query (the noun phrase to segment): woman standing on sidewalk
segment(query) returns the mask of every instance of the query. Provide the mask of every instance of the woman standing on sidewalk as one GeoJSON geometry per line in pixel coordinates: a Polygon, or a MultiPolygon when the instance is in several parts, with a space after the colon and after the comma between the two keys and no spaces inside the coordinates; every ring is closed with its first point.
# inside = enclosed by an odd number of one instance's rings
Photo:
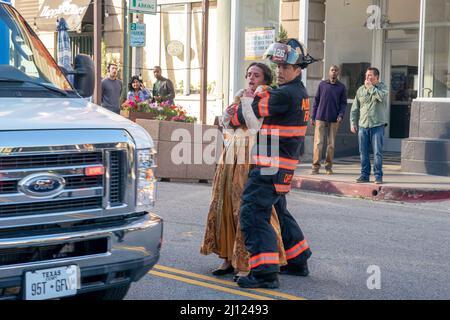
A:
{"type": "MultiPolygon", "coordinates": [[[[256,90],[262,88],[269,89],[268,85],[272,82],[272,72],[266,64],[254,62],[248,67],[246,73],[247,88],[239,91],[233,104],[227,110],[234,108],[241,103],[244,110],[248,110],[247,115],[251,120],[246,122],[251,124],[248,128],[244,126],[237,130],[230,138],[221,156],[221,162],[218,164],[214,178],[212,196],[203,243],[199,252],[205,255],[214,253],[224,260],[221,266],[213,271],[213,275],[224,275],[236,271],[238,276],[245,276],[249,271],[249,254],[245,247],[239,224],[239,212],[242,193],[251,167],[250,154],[256,135],[262,123],[262,119],[258,120],[251,109],[251,105],[256,90]]],[[[287,265],[278,218],[274,209],[272,209],[271,223],[274,228],[277,238],[280,256],[280,264],[287,265]]],[[[226,113],[224,117],[224,128],[229,120],[226,113]]]]}
{"type": "Polygon", "coordinates": [[[142,102],[151,99],[151,95],[148,89],[146,89],[143,83],[139,77],[139,76],[135,75],[133,76],[132,76],[128,85],[129,90],[127,94],[127,99],[122,105],[122,107],[129,107],[130,102],[135,102],[133,103],[142,102]]]}

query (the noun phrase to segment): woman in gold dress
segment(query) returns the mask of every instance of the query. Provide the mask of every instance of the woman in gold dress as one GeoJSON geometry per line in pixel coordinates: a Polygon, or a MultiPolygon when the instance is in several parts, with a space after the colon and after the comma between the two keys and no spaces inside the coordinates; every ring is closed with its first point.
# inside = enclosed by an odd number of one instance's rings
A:
{"type": "MultiPolygon", "coordinates": [[[[246,73],[247,88],[239,91],[234,102],[227,110],[237,107],[241,102],[248,127],[244,126],[236,130],[227,141],[215,174],[212,191],[212,196],[203,243],[199,252],[205,255],[214,253],[224,260],[221,266],[213,271],[213,275],[223,275],[234,272],[238,273],[235,278],[246,275],[249,271],[249,255],[245,247],[239,224],[239,212],[242,193],[251,167],[251,150],[256,138],[256,134],[261,126],[262,119],[257,119],[250,107],[256,90],[269,90],[268,86],[272,81],[272,72],[266,64],[254,62],[248,67],[246,73]]],[[[287,264],[281,235],[281,231],[275,209],[272,209],[271,223],[277,235],[281,266],[287,264]]],[[[227,111],[224,116],[224,127],[227,127],[227,111]]]]}

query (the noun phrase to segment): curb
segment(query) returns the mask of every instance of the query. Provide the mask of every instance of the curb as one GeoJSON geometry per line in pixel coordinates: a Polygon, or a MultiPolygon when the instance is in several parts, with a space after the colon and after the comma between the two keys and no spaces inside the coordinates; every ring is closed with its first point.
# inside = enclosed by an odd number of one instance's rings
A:
{"type": "Polygon", "coordinates": [[[310,191],[328,194],[340,195],[340,196],[365,198],[378,201],[390,201],[413,202],[440,201],[450,200],[450,190],[418,188],[401,187],[377,185],[373,183],[365,183],[363,184],[329,180],[325,180],[312,178],[307,178],[300,176],[294,176],[292,182],[292,188],[306,191],[310,191]]]}

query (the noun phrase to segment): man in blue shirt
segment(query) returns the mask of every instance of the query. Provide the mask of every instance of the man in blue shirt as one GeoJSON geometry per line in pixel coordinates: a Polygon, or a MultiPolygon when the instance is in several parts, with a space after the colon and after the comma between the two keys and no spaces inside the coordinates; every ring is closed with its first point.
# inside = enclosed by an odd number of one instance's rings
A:
{"type": "Polygon", "coordinates": [[[346,86],[338,80],[340,71],[338,66],[334,65],[329,68],[329,79],[322,81],[319,85],[315,98],[311,120],[312,125],[315,126],[314,144],[312,170],[312,174],[319,174],[321,156],[325,138],[327,138],[327,146],[325,164],[326,174],[332,174],[332,163],[334,155],[335,138],[338,130],[339,125],[343,120],[347,104],[346,86]]]}

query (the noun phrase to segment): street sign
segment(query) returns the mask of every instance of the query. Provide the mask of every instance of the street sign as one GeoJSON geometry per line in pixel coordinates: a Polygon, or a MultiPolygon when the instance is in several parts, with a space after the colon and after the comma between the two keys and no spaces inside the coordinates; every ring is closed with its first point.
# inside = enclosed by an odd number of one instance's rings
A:
{"type": "Polygon", "coordinates": [[[130,46],[133,47],[144,47],[145,45],[146,25],[142,23],[131,23],[130,26],[130,46]]]}
{"type": "Polygon", "coordinates": [[[156,15],[157,9],[157,1],[155,0],[130,0],[129,10],[133,12],[156,15]]]}

